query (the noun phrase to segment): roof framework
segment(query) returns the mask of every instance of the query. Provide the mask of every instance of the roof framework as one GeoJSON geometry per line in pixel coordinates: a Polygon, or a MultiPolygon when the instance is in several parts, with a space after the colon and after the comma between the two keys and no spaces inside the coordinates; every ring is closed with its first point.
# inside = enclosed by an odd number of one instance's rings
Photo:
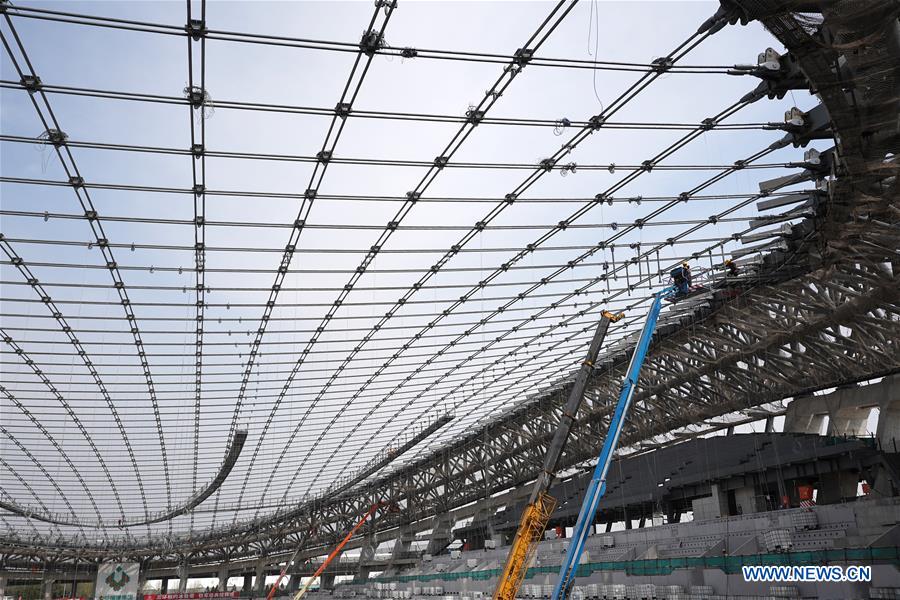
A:
{"type": "MultiPolygon", "coordinates": [[[[710,292],[691,305],[672,307],[649,358],[626,440],[634,445],[730,412],[898,369],[896,181],[884,153],[896,140],[896,124],[863,147],[861,131],[883,129],[897,100],[884,90],[853,101],[873,108],[860,117],[835,82],[836,49],[823,52],[797,18],[758,3],[724,11],[647,63],[554,58],[549,48],[578,6],[571,2],[544,5],[505,54],[392,46],[392,21],[406,9],[383,1],[355,16],[366,32],[358,43],[217,30],[203,1],[186,4],[182,25],[7,4],[0,27],[6,55],[1,83],[5,104],[29,107],[43,133],[31,135],[4,127],[0,140],[10,154],[34,145],[47,166],[41,176],[4,157],[3,296],[2,501],[3,543],[8,555],[64,559],[127,555],[161,564],[283,557],[299,544],[325,544],[376,499],[390,500],[405,511],[382,519],[379,528],[424,518],[529,480],[552,430],[569,375],[579,362],[601,308],[626,311],[590,388],[585,414],[564,460],[571,466],[592,457],[643,309],[672,266],[691,258],[710,292]],[[34,57],[42,28],[176,41],[187,78],[184,94],[54,82],[34,57]],[[219,99],[210,78],[214,53],[229,45],[337,58],[328,101],[219,99]],[[389,59],[438,70],[461,62],[494,74],[488,88],[462,115],[399,105],[366,107],[367,93],[389,59]],[[800,63],[802,77],[760,86],[733,65],[688,64],[692,54],[749,18],[762,20],[800,63]],[[582,119],[504,112],[524,80],[586,72],[621,76],[620,91],[582,119]],[[123,102],[136,111],[171,110],[180,134],[169,143],[105,138],[73,123],[71,101],[100,112],[123,102]],[[682,76],[744,88],[713,112],[648,121],[631,107],[682,76]],[[239,147],[240,136],[214,133],[221,120],[309,119],[304,135],[280,144],[239,147]],[[375,127],[384,138],[425,128],[439,144],[429,155],[399,156],[359,142],[375,127]],[[809,97],[804,128],[781,124],[786,92],[812,86],[823,97],[829,118],[819,120],[809,97]],[[589,152],[599,135],[653,135],[652,144],[610,155],[589,152]],[[715,134],[742,153],[725,158],[692,150],[715,134]],[[534,141],[535,160],[490,136],[534,141]],[[288,168],[291,187],[270,188],[265,174],[288,168]],[[741,275],[727,276],[721,261],[737,256],[741,275]],[[811,143],[823,151],[819,162],[793,147],[811,143]],[[412,439],[412,449],[392,461],[390,452],[412,439]],[[757,210],[776,193],[776,215],[757,210]],[[243,452],[229,452],[246,432],[243,452]],[[142,166],[138,178],[121,160],[142,166]],[[347,183],[371,180],[369,191],[347,183]],[[840,132],[837,153],[825,152],[840,132]]],[[[868,14],[827,13],[841,35],[865,30],[879,4],[868,14]]],[[[852,74],[872,77],[873,64],[896,79],[880,54],[852,74]]]]}

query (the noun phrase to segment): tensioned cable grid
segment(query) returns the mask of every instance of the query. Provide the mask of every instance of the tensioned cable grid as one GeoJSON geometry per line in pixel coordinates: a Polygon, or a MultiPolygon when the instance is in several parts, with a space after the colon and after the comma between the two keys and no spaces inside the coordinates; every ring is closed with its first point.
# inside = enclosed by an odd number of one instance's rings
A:
{"type": "MultiPolygon", "coordinates": [[[[802,169],[803,150],[776,144],[785,134],[784,112],[795,104],[808,111],[818,102],[804,91],[779,101],[748,95],[760,82],[743,68],[775,41],[758,25],[703,29],[709,6],[650,16],[647,7],[601,5],[599,58],[586,53],[588,3],[564,1],[514,4],[280,3],[277,17],[261,5],[190,0],[184,3],[95,4],[7,3],[2,17],[1,250],[3,388],[0,439],[4,535],[87,544],[110,539],[151,542],[252,523],[434,452],[447,442],[560,384],[575,370],[601,310],[625,311],[628,317],[611,328],[607,344],[623,346],[639,328],[647,301],[681,260],[689,260],[707,285],[724,275],[723,263],[759,225],[759,183],[802,169]],[[668,19],[665,32],[646,26],[650,19],[668,19]],[[229,454],[236,436],[247,432],[243,448],[229,454]],[[394,460],[385,459],[411,439],[416,442],[394,460]]],[[[811,183],[778,189],[785,198],[801,198],[811,183]]],[[[771,221],[780,226],[805,215],[771,221]]]]}

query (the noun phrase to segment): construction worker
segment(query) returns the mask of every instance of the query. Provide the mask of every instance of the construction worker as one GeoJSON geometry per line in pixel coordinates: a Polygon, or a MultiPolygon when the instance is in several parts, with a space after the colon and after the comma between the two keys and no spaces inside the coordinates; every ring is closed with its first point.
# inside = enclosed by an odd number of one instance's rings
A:
{"type": "Polygon", "coordinates": [[[732,259],[726,259],[724,262],[724,266],[726,270],[726,274],[730,276],[738,276],[738,270],[737,266],[732,259]]]}
{"type": "Polygon", "coordinates": [[[685,296],[689,293],[691,285],[691,276],[690,267],[687,262],[683,262],[680,267],[673,269],[670,273],[673,285],[676,287],[676,296],[679,297],[685,296]]]}

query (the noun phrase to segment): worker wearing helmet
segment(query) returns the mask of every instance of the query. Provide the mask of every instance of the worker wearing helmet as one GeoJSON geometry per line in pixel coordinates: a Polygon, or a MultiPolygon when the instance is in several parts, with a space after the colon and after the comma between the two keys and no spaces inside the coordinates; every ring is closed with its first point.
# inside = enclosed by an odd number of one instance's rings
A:
{"type": "Polygon", "coordinates": [[[691,276],[690,267],[687,262],[683,262],[680,266],[670,272],[672,282],[676,289],[676,296],[684,296],[689,293],[691,284],[691,276]]]}

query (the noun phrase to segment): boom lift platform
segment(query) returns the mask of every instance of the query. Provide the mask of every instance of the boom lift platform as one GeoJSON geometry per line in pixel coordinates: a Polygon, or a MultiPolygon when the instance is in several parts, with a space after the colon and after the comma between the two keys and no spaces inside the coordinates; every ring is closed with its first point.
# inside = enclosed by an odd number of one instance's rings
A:
{"type": "Polygon", "coordinates": [[[554,480],[558,462],[571,430],[595,361],[604,342],[610,323],[620,320],[624,315],[603,311],[586,356],[576,376],[557,429],[548,449],[542,471],[535,482],[532,493],[523,515],[494,594],[494,600],[514,600],[536,551],[537,546],[556,505],[556,500],[547,493],[554,480]]]}
{"type": "Polygon", "coordinates": [[[598,504],[606,489],[606,478],[638,380],[639,375],[653,335],[661,309],[663,300],[668,300],[679,292],[675,285],[664,289],[655,295],[627,370],[620,392],[617,404],[595,469],[580,510],[569,547],[560,570],[560,575],[552,596],[552,600],[566,600],[573,584],[576,570],[595,517],[598,504]]]}

